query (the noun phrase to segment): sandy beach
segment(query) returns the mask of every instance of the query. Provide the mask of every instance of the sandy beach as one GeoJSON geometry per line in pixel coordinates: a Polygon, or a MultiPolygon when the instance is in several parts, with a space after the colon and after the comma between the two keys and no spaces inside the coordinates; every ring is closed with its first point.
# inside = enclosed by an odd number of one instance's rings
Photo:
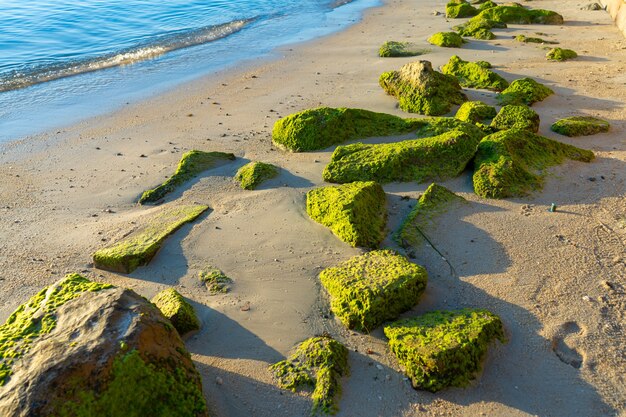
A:
{"type": "MultiPolygon", "coordinates": [[[[425,42],[432,33],[449,30],[460,21],[445,19],[445,1],[387,0],[383,6],[366,11],[363,20],[338,34],[276,51],[275,56],[190,82],[172,91],[109,114],[2,146],[0,155],[0,318],[3,322],[15,308],[43,287],[74,271],[91,279],[129,288],[148,298],[172,286],[191,301],[204,326],[185,342],[203,379],[204,394],[215,416],[307,416],[312,406],[309,397],[276,388],[267,366],[286,357],[298,342],[328,331],[350,349],[351,376],[344,378],[338,416],[626,416],[626,43],[606,11],[580,10],[585,1],[532,0],[529,7],[553,10],[565,16],[565,25],[510,25],[490,41],[471,40],[460,49],[439,48],[425,42]],[[596,158],[591,164],[570,161],[550,169],[543,189],[527,197],[501,200],[482,199],[473,193],[470,172],[442,184],[471,202],[444,215],[442,231],[431,238],[455,269],[426,247],[413,260],[427,269],[430,281],[421,302],[406,317],[435,309],[486,307],[502,318],[509,342],[492,345],[480,376],[468,388],[452,388],[434,394],[413,389],[389,351],[381,328],[369,335],[347,330],[330,315],[327,298],[316,275],[323,269],[363,252],[339,240],[326,228],[307,218],[304,193],[323,184],[322,171],[334,148],[309,153],[287,153],[272,146],[271,129],[277,118],[318,106],[361,108],[408,117],[378,85],[378,76],[417,58],[378,58],[378,47],[386,40],[410,41],[433,51],[420,57],[439,67],[455,54],[466,60],[486,60],[508,81],[529,76],[552,88],[556,94],[532,107],[541,115],[540,135],[594,151],[596,158]],[[166,200],[210,205],[210,212],[173,234],[150,264],[126,275],[94,269],[90,254],[131,231],[159,207],[136,205],[139,195],[171,175],[183,152],[194,149],[235,153],[237,160],[201,174],[166,200]],[[609,133],[568,139],[549,130],[554,120],[573,115],[593,115],[611,122],[609,133]],[[281,174],[254,191],[244,191],[232,180],[237,169],[252,159],[279,165],[281,174]],[[512,36],[536,34],[579,52],[579,58],[565,62],[547,62],[543,46],[516,42],[512,36]],[[229,293],[211,296],[196,275],[209,264],[219,268],[235,281],[229,293]],[[559,206],[558,212],[548,212],[551,202],[559,206]]],[[[428,184],[394,183],[384,186],[388,199],[389,233],[396,229],[428,184]]],[[[465,89],[470,98],[495,105],[495,92],[465,89]]],[[[396,247],[389,238],[381,246],[396,247]]]]}

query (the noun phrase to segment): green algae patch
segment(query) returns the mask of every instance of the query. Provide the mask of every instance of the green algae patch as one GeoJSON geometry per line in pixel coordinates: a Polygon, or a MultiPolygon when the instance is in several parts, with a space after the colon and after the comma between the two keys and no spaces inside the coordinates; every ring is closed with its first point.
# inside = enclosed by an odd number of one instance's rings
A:
{"type": "Polygon", "coordinates": [[[459,131],[464,133],[471,137],[472,140],[478,143],[486,134],[483,130],[472,123],[465,122],[453,117],[433,117],[429,118],[418,119],[421,123],[416,131],[416,136],[419,138],[438,136],[445,133],[453,131],[459,131]]]}
{"type": "Polygon", "coordinates": [[[313,388],[312,396],[313,404],[311,415],[328,414],[335,414],[338,410],[337,399],[341,392],[340,378],[349,374],[348,351],[346,347],[329,336],[325,335],[307,339],[300,344],[289,358],[268,367],[280,387],[294,392],[301,388],[313,388]]]}
{"type": "Polygon", "coordinates": [[[424,268],[410,262],[404,257],[390,250],[375,250],[362,255],[354,257],[336,266],[323,270],[320,274],[320,281],[330,296],[332,311],[346,327],[367,332],[371,331],[386,321],[394,319],[417,304],[426,287],[427,281],[427,273],[424,268]]]}
{"type": "Polygon", "coordinates": [[[597,118],[589,116],[573,116],[556,121],[555,123],[551,125],[551,130],[562,135],[571,137],[592,135],[609,131],[611,125],[607,121],[597,118]]]}
{"type": "Polygon", "coordinates": [[[462,18],[476,16],[479,12],[479,10],[468,3],[462,2],[459,3],[455,2],[449,2],[446,6],[446,18],[462,18]]]}
{"type": "Polygon", "coordinates": [[[386,136],[394,134],[405,133],[411,130],[413,125],[410,121],[396,116],[359,109],[322,107],[314,109],[308,109],[279,119],[274,125],[272,133],[272,142],[279,147],[294,152],[298,152],[318,150],[350,140],[379,136],[386,136]]]}
{"type": "Polygon", "coordinates": [[[416,247],[420,246],[425,240],[424,234],[425,230],[436,225],[436,218],[447,211],[451,207],[463,202],[464,204],[466,200],[444,187],[437,184],[433,183],[427,189],[418,200],[417,204],[406,217],[399,229],[394,235],[394,239],[402,248],[416,247]]]}
{"type": "Polygon", "coordinates": [[[536,102],[542,101],[546,98],[554,93],[551,89],[531,78],[524,78],[515,80],[504,90],[497,97],[502,105],[513,104],[517,105],[524,104],[529,106],[536,102]]]}
{"type": "Polygon", "coordinates": [[[465,387],[481,368],[481,363],[491,343],[496,339],[504,343],[505,339],[502,323],[499,317],[486,310],[478,309],[464,309],[455,311],[434,311],[417,317],[399,321],[385,327],[384,332],[389,341],[389,346],[410,379],[414,388],[435,392],[448,387],[465,387]]]}
{"type": "Polygon", "coordinates": [[[160,200],[185,182],[193,178],[202,172],[215,167],[219,164],[225,161],[231,161],[236,159],[233,153],[211,152],[192,150],[183,155],[174,174],[170,177],[162,184],[155,188],[144,192],[139,200],[139,204],[154,203],[160,200]]]}
{"type": "Polygon", "coordinates": [[[493,120],[490,126],[496,130],[506,130],[510,129],[525,130],[535,133],[538,132],[540,121],[539,115],[529,107],[524,105],[507,105],[502,107],[493,120]]]}
{"type": "Polygon", "coordinates": [[[220,269],[210,266],[198,272],[198,278],[201,283],[205,285],[210,294],[214,295],[221,293],[226,293],[230,291],[230,284],[232,283],[232,279],[225,275],[220,269]]]}
{"type": "Polygon", "coordinates": [[[370,145],[359,143],[338,147],[333,154],[330,162],[323,171],[323,179],[329,182],[344,183],[360,180],[373,180],[383,183],[398,181],[403,182],[415,181],[422,182],[429,180],[442,180],[458,176],[465,168],[474,155],[479,139],[458,130],[454,130],[437,136],[395,143],[370,145]]]}
{"type": "Polygon", "coordinates": [[[527,9],[523,7],[512,5],[508,6],[500,5],[501,6],[491,7],[484,10],[470,20],[484,19],[507,24],[537,24],[560,25],[564,22],[563,17],[559,14],[553,11],[540,9],[527,9]]]}
{"type": "Polygon", "coordinates": [[[495,108],[479,101],[470,101],[462,104],[456,114],[455,118],[462,121],[472,123],[478,123],[492,119],[497,115],[495,108]]]}
{"type": "Polygon", "coordinates": [[[566,158],[589,163],[594,157],[593,152],[555,141],[524,130],[506,130],[485,137],[479,144],[474,163],[473,183],[476,194],[486,198],[503,198],[527,195],[531,191],[541,189],[544,175],[543,170],[548,167],[559,164],[566,158]]]}
{"type": "Polygon", "coordinates": [[[140,266],[148,264],[160,248],[166,238],[185,224],[194,220],[209,208],[208,206],[198,205],[180,205],[164,209],[158,214],[151,218],[147,225],[130,234],[115,244],[97,251],[93,255],[94,267],[115,272],[130,273],[140,266]]]}
{"type": "Polygon", "coordinates": [[[558,44],[558,42],[553,41],[545,40],[541,38],[533,37],[528,37],[524,35],[521,34],[514,37],[514,40],[518,42],[527,43],[548,44],[558,44]]]}
{"type": "Polygon", "coordinates": [[[441,68],[442,73],[453,76],[458,80],[461,86],[469,88],[488,89],[488,90],[501,91],[507,88],[509,84],[505,79],[496,73],[482,65],[472,62],[465,61],[454,54],[449,60],[450,61],[441,68]]]}
{"type": "Polygon", "coordinates": [[[492,21],[487,19],[471,19],[471,20],[463,24],[453,27],[462,37],[472,37],[476,39],[487,40],[496,39],[496,35],[490,30],[494,28],[506,28],[507,24],[492,21]]]}
{"type": "Polygon", "coordinates": [[[386,41],[379,49],[379,57],[406,57],[417,56],[425,54],[432,51],[429,49],[419,48],[414,44],[410,42],[386,41]]]}
{"type": "Polygon", "coordinates": [[[191,331],[200,329],[200,325],[194,310],[192,306],[184,299],[184,297],[173,288],[169,288],[158,293],[151,301],[173,325],[181,336],[191,331]]]}
{"type": "Polygon", "coordinates": [[[137,350],[133,350],[116,358],[112,365],[111,378],[104,390],[99,392],[91,391],[77,392],[78,402],[68,401],[61,405],[59,417],[90,417],[97,416],[120,417],[138,417],[142,416],[161,417],[179,416],[184,417],[207,416],[206,404],[202,393],[197,384],[190,381],[187,374],[178,367],[175,372],[170,372],[144,360],[137,350]]]}
{"type": "Polygon", "coordinates": [[[238,181],[241,187],[246,190],[255,190],[260,184],[269,179],[275,178],[279,173],[279,169],[274,165],[267,163],[253,161],[241,167],[237,172],[235,176],[235,180],[238,181]]]}
{"type": "Polygon", "coordinates": [[[357,181],[349,184],[316,188],[307,193],[306,207],[307,213],[313,220],[329,228],[338,238],[354,247],[363,247],[376,248],[384,238],[387,217],[386,200],[386,195],[381,185],[373,181],[365,182],[357,181]]]}
{"type": "Polygon", "coordinates": [[[576,58],[579,56],[574,50],[561,48],[552,48],[546,55],[546,59],[554,61],[564,61],[576,58]]]}
{"type": "Polygon", "coordinates": [[[28,301],[17,308],[0,328],[0,386],[4,385],[10,377],[13,363],[28,352],[32,344],[38,337],[50,333],[56,326],[56,310],[68,301],[78,297],[83,293],[89,291],[98,291],[112,287],[111,285],[92,282],[77,274],[68,274],[64,279],[42,290],[28,301]]]}
{"type": "MultiPolygon", "coordinates": [[[[397,98],[401,109],[408,112],[435,116],[442,115],[450,111],[452,105],[463,103],[467,98],[458,82],[455,78],[433,70],[432,65],[429,61],[417,61],[402,66],[399,71],[384,72],[380,77],[379,82],[382,88],[389,94],[397,98]]],[[[417,122],[413,121],[412,126],[417,122]]]]}
{"type": "Polygon", "coordinates": [[[458,34],[454,32],[438,32],[429,37],[427,41],[431,44],[442,47],[455,48],[460,48],[466,41],[458,34]]]}

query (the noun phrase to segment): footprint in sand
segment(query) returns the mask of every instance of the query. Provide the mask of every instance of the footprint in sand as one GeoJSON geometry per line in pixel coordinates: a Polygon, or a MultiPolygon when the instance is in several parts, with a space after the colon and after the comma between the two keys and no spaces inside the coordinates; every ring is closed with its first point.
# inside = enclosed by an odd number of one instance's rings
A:
{"type": "Polygon", "coordinates": [[[574,340],[583,333],[579,325],[575,322],[565,322],[557,333],[552,339],[552,349],[558,358],[564,363],[578,369],[582,366],[583,361],[583,357],[575,347],[574,340]]]}

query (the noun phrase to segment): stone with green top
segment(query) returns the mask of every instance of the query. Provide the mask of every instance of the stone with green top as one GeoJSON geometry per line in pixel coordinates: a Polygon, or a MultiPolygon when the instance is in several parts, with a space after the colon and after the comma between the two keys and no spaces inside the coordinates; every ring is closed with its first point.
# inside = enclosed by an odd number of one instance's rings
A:
{"type": "Polygon", "coordinates": [[[553,124],[551,126],[551,130],[562,135],[571,137],[593,135],[595,134],[608,132],[610,128],[609,122],[592,116],[574,116],[558,120],[553,124]]]}
{"type": "Polygon", "coordinates": [[[495,7],[491,7],[481,11],[478,15],[469,20],[477,20],[484,19],[507,24],[536,24],[561,25],[564,21],[562,16],[554,11],[539,9],[529,9],[516,5],[500,5],[495,7]]]}
{"type": "Polygon", "coordinates": [[[573,59],[578,57],[578,54],[574,50],[562,48],[557,47],[550,50],[546,55],[546,59],[553,61],[564,61],[573,59]]]}
{"type": "Polygon", "coordinates": [[[446,6],[446,18],[462,18],[476,16],[479,12],[479,10],[468,3],[464,2],[457,2],[451,1],[446,6]]]}
{"type": "Polygon", "coordinates": [[[465,61],[454,54],[445,65],[441,67],[442,73],[453,76],[458,80],[461,86],[469,88],[486,89],[496,91],[501,91],[507,88],[509,84],[505,79],[498,74],[482,65],[474,62],[465,61]]]}
{"type": "Polygon", "coordinates": [[[235,175],[235,179],[240,185],[242,189],[249,190],[254,190],[265,181],[276,177],[279,173],[279,168],[272,164],[256,161],[251,161],[239,169],[235,175]]]}
{"type": "Polygon", "coordinates": [[[460,48],[466,41],[458,34],[454,32],[438,32],[429,37],[427,40],[429,43],[437,46],[449,48],[460,48]]]}
{"type": "Polygon", "coordinates": [[[430,52],[430,49],[422,48],[419,47],[413,43],[409,42],[387,41],[379,48],[379,57],[404,57],[417,56],[425,54],[430,52]]]}
{"type": "Polygon", "coordinates": [[[510,83],[509,87],[502,91],[497,97],[497,98],[502,105],[513,104],[517,105],[524,104],[529,106],[536,102],[542,101],[554,93],[551,89],[531,78],[520,78],[510,83]]]}
{"type": "Polygon", "coordinates": [[[173,288],[169,288],[158,293],[151,301],[173,325],[181,336],[200,328],[200,324],[193,308],[184,298],[181,294],[173,288]]]}
{"type": "Polygon", "coordinates": [[[498,113],[493,119],[490,126],[496,130],[506,130],[510,129],[525,130],[535,133],[539,132],[540,120],[539,114],[529,107],[525,105],[507,105],[502,107],[498,113]]]}
{"type": "Polygon", "coordinates": [[[462,104],[455,115],[455,118],[465,122],[476,123],[481,123],[487,120],[493,119],[497,113],[495,108],[480,101],[470,101],[462,104]]]}

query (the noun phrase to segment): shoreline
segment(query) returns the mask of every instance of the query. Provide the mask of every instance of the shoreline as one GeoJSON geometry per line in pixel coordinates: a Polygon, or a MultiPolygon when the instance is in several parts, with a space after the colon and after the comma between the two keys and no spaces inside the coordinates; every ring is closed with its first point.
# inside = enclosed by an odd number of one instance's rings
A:
{"type": "MultiPolygon", "coordinates": [[[[148,298],[171,285],[191,300],[205,326],[186,343],[203,378],[205,395],[219,415],[307,415],[310,404],[305,397],[273,387],[266,365],[283,358],[297,342],[326,330],[343,340],[351,351],[352,376],[344,380],[339,416],[383,416],[388,409],[399,415],[609,415],[626,399],[618,337],[603,327],[610,324],[624,325],[618,313],[624,296],[607,306],[599,281],[618,277],[625,266],[619,252],[626,233],[622,226],[626,191],[625,84],[626,42],[605,12],[580,11],[577,5],[548,0],[532,1],[531,7],[555,10],[567,18],[564,26],[517,26],[497,32],[498,38],[492,42],[472,41],[461,49],[437,48],[424,41],[432,33],[449,30],[456,22],[431,13],[445,10],[445,3],[436,1],[386,0],[383,5],[366,10],[361,21],[337,33],[275,51],[276,59],[255,60],[239,68],[196,80],[126,108],[7,146],[0,158],[0,210],[1,320],[36,291],[70,272],[80,272],[92,279],[128,287],[148,298]],[[567,163],[551,170],[543,191],[520,199],[484,200],[474,195],[466,175],[443,183],[472,202],[472,209],[447,215],[451,228],[436,239],[457,266],[460,277],[450,277],[440,259],[427,252],[418,261],[428,268],[430,279],[425,296],[412,313],[467,306],[488,307],[503,317],[510,343],[492,347],[482,374],[470,387],[433,394],[412,390],[388,351],[380,330],[368,336],[347,331],[322,314],[328,309],[317,282],[318,271],[361,252],[340,242],[324,228],[309,220],[303,210],[305,190],[322,185],[321,170],[330,157],[330,150],[299,154],[282,153],[271,144],[271,129],[276,119],[313,106],[356,107],[408,117],[378,85],[378,75],[416,59],[427,59],[437,68],[455,54],[470,60],[487,59],[508,81],[528,75],[555,89],[555,96],[533,107],[541,116],[540,134],[595,151],[598,160],[591,164],[567,163]],[[183,152],[193,149],[234,152],[239,161],[207,173],[173,195],[181,201],[207,203],[213,212],[169,239],[151,264],[127,276],[92,269],[90,253],[125,233],[152,208],[136,207],[138,195],[170,175],[183,152]],[[582,139],[558,136],[548,129],[554,120],[576,112],[610,120],[611,132],[582,139]],[[254,192],[241,191],[231,180],[235,170],[249,159],[275,163],[283,169],[281,175],[254,192]],[[540,47],[514,43],[511,35],[539,31],[582,53],[578,61],[548,64],[540,47]],[[210,296],[196,283],[196,271],[208,263],[218,267],[235,280],[230,294],[210,296]],[[377,49],[384,41],[408,39],[433,51],[419,58],[378,58],[377,49]],[[585,359],[580,370],[561,362],[552,349],[562,343],[585,359]],[[544,209],[555,201],[563,211],[556,216],[544,209]]],[[[427,184],[388,184],[390,224],[397,224],[427,184]]],[[[494,94],[469,89],[470,98],[492,103],[494,94]]]]}

